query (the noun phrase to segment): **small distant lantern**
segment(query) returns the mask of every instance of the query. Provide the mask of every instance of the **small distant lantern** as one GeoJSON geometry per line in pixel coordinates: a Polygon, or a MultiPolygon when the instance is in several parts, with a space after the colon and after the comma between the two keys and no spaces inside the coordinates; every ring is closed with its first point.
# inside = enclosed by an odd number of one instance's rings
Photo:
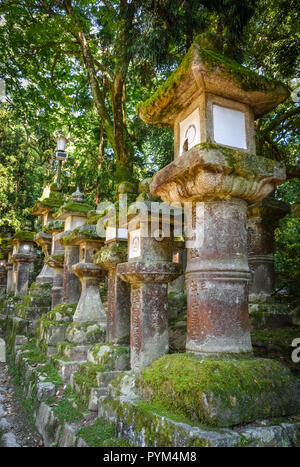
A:
{"type": "Polygon", "coordinates": [[[67,159],[67,153],[65,153],[65,149],[67,141],[67,140],[63,133],[61,132],[60,131],[55,139],[57,145],[56,160],[63,161],[67,159]]]}

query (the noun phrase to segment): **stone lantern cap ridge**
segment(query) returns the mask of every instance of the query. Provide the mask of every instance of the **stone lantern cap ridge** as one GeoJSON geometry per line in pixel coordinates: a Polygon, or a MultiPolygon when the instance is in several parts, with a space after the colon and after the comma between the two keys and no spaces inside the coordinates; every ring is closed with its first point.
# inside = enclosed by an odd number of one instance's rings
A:
{"type": "Polygon", "coordinates": [[[258,202],[271,193],[276,185],[286,180],[285,167],[277,161],[210,143],[200,143],[185,153],[185,157],[177,159],[162,169],[154,176],[151,186],[151,192],[159,196],[169,204],[188,201],[204,201],[210,199],[223,199],[234,197],[243,199],[250,203],[258,202]]]}
{"type": "Polygon", "coordinates": [[[268,112],[287,99],[290,93],[287,87],[281,83],[258,74],[254,71],[241,65],[234,61],[211,49],[201,47],[197,37],[179,66],[169,77],[161,87],[147,100],[137,107],[138,114],[144,122],[166,127],[173,128],[177,115],[191,103],[202,92],[209,93],[231,99],[249,105],[252,109],[256,118],[268,112]]]}
{"type": "Polygon", "coordinates": [[[52,220],[47,223],[42,229],[46,234],[52,234],[53,232],[57,232],[65,230],[64,229],[65,224],[64,220],[60,220],[58,219],[56,220],[52,220]]]}
{"type": "Polygon", "coordinates": [[[269,197],[267,197],[257,203],[253,204],[249,206],[247,214],[248,218],[256,217],[260,217],[262,216],[270,221],[280,219],[291,212],[291,205],[282,201],[269,197]]]}
{"type": "Polygon", "coordinates": [[[41,245],[47,243],[51,243],[52,238],[50,234],[45,233],[44,231],[39,231],[41,232],[36,233],[34,237],[34,241],[39,245],[41,245]]]}
{"type": "Polygon", "coordinates": [[[19,231],[17,231],[14,235],[12,241],[14,243],[18,241],[33,242],[34,242],[34,238],[36,234],[36,232],[23,231],[21,230],[19,231]]]}
{"type": "Polygon", "coordinates": [[[108,270],[111,268],[116,267],[118,263],[126,262],[128,254],[126,245],[124,245],[124,242],[117,242],[112,244],[105,246],[94,255],[94,264],[108,270]]]}
{"type": "Polygon", "coordinates": [[[92,263],[79,262],[72,266],[72,272],[75,274],[79,277],[86,277],[84,276],[92,277],[96,277],[100,279],[100,278],[105,276],[107,272],[100,267],[92,263]]]}
{"type": "Polygon", "coordinates": [[[182,265],[178,263],[172,262],[155,262],[147,263],[140,261],[129,263],[121,263],[117,265],[117,273],[124,281],[133,283],[138,282],[148,282],[165,283],[170,282],[178,277],[182,274],[182,265]]]}
{"type": "Polygon", "coordinates": [[[69,216],[70,214],[75,215],[73,216],[78,215],[87,214],[88,212],[94,210],[92,206],[86,203],[70,200],[61,206],[59,210],[55,213],[53,217],[56,219],[58,219],[62,220],[69,216]]]}
{"type": "Polygon", "coordinates": [[[72,230],[68,230],[62,232],[56,236],[56,240],[62,244],[66,246],[67,245],[71,246],[72,245],[78,245],[83,242],[89,242],[96,243],[99,245],[104,243],[104,238],[99,237],[96,229],[96,225],[92,224],[85,224],[72,230]]]}
{"type": "Polygon", "coordinates": [[[45,264],[53,268],[63,268],[64,264],[64,253],[60,253],[62,254],[54,254],[48,255],[45,259],[45,264]]]}

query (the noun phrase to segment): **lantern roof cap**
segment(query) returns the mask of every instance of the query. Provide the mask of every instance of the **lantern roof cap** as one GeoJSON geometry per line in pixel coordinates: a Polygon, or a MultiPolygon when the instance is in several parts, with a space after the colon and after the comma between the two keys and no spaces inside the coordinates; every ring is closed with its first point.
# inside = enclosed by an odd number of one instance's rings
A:
{"type": "Polygon", "coordinates": [[[269,111],[288,98],[290,93],[287,86],[280,82],[263,76],[252,70],[243,66],[228,58],[212,48],[205,48],[201,46],[203,42],[200,36],[198,36],[177,68],[152,96],[138,106],[137,110],[140,117],[144,122],[170,128],[174,128],[174,123],[179,113],[188,107],[193,100],[203,92],[209,93],[227,98],[249,105],[252,109],[255,117],[261,116],[269,111]]]}

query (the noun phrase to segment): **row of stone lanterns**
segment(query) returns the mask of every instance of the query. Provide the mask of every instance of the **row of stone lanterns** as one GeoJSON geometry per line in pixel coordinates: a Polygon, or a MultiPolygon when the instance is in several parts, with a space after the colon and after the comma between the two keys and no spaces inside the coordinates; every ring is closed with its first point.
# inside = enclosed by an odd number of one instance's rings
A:
{"type": "MultiPolygon", "coordinates": [[[[183,63],[164,86],[148,101],[139,107],[140,116],[146,122],[175,129],[174,161],[155,175],[149,188],[149,180],[140,186],[142,192],[137,201],[143,201],[146,208],[143,214],[129,216],[128,226],[117,225],[113,236],[108,226],[105,244],[94,232],[84,233],[88,212],[93,208],[86,204],[78,188],[69,202],[62,204],[59,175],[57,181],[48,194],[36,204],[33,213],[43,217],[43,231],[36,235],[35,240],[42,248],[48,259],[38,280],[45,281],[52,279],[52,307],[59,303],[78,304],[73,320],[78,323],[97,323],[107,330],[107,341],[117,344],[131,343],[131,368],[139,370],[168,351],[167,285],[182,274],[180,263],[173,262],[174,238],[172,221],[170,236],[162,239],[143,233],[150,231],[151,203],[159,197],[169,205],[192,203],[191,215],[187,217],[188,228],[194,223],[196,212],[199,207],[202,214],[201,222],[196,225],[200,240],[195,246],[187,248],[186,283],[188,306],[187,339],[186,351],[205,355],[225,353],[251,352],[251,345],[248,306],[249,262],[254,272],[250,300],[268,302],[274,284],[265,280],[265,291],[257,293],[257,283],[262,284],[261,276],[271,278],[273,265],[270,251],[266,249],[266,229],[261,219],[268,212],[278,219],[289,210],[283,203],[268,200],[266,196],[285,180],[285,170],[278,162],[255,155],[254,118],[262,115],[287,98],[288,92],[284,86],[269,81],[262,77],[250,75],[246,77],[254,89],[246,92],[241,69],[234,75],[227,62],[212,65],[198,44],[194,44],[183,63]],[[104,326],[104,312],[97,285],[105,270],[109,272],[107,324],[104,326]],[[126,248],[126,238],[120,238],[121,228],[128,228],[128,248],[126,248]],[[249,215],[248,225],[249,261],[247,247],[247,208],[249,215]],[[92,258],[98,249],[94,265],[92,258]],[[128,261],[124,261],[128,249],[128,261]],[[54,268],[51,273],[47,266],[54,268]]],[[[31,262],[32,241],[27,241],[28,253],[19,251],[20,245],[16,239],[12,260],[19,264],[31,262]]],[[[65,142],[62,138],[59,142],[58,154],[64,154],[65,142]]],[[[158,214],[157,223],[161,232],[166,229],[162,219],[158,214]]]]}

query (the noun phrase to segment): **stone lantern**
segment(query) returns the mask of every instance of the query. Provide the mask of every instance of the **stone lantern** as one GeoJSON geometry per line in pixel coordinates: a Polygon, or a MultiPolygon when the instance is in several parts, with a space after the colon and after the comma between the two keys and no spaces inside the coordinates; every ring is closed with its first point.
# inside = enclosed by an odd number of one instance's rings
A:
{"type": "Polygon", "coordinates": [[[79,279],[72,270],[73,265],[79,262],[79,246],[68,243],[74,229],[84,224],[87,217],[87,213],[93,209],[92,207],[85,202],[83,196],[78,189],[71,195],[71,200],[62,205],[53,217],[56,219],[65,221],[64,231],[56,235],[55,239],[65,247],[64,267],[63,290],[63,302],[70,304],[77,304],[80,297],[80,283],[79,279]]]}
{"type": "MultiPolygon", "coordinates": [[[[35,235],[34,240],[37,245],[41,247],[45,257],[49,256],[51,252],[52,237],[50,233],[46,233],[43,228],[50,222],[53,220],[53,212],[63,204],[61,189],[56,183],[52,183],[50,186],[46,186],[40,199],[35,204],[31,211],[32,214],[41,218],[42,224],[42,230],[35,235]]],[[[38,282],[44,282],[53,283],[53,269],[44,261],[44,265],[40,273],[35,280],[38,282]]]]}
{"type": "Polygon", "coordinates": [[[2,261],[0,258],[0,297],[4,296],[6,294],[7,286],[7,272],[5,268],[5,265],[6,261],[2,261]]]}
{"type": "Polygon", "coordinates": [[[246,224],[248,204],[259,202],[285,180],[285,168],[276,161],[257,156],[255,152],[254,119],[263,115],[286,99],[290,93],[284,85],[265,78],[225,58],[214,50],[202,48],[200,40],[193,44],[182,63],[154,95],[139,107],[139,115],[145,122],[174,129],[175,138],[174,151],[174,161],[156,174],[151,184],[151,193],[160,196],[166,203],[192,203],[192,215],[186,217],[188,231],[196,218],[195,230],[198,234],[191,247],[187,246],[187,259],[186,278],[188,313],[186,349],[194,353],[209,354],[246,352],[251,351],[250,326],[248,311],[248,284],[250,277],[247,255],[247,239],[246,224]]]}
{"type": "Polygon", "coordinates": [[[247,230],[248,236],[248,260],[252,275],[249,287],[249,311],[255,318],[254,323],[264,325],[281,327],[281,325],[288,324],[291,319],[289,315],[288,307],[280,303],[275,303],[274,292],[275,287],[274,250],[274,231],[279,225],[279,221],[291,211],[290,205],[271,197],[267,197],[260,202],[249,205],[248,212],[247,230]]]}
{"type": "Polygon", "coordinates": [[[63,298],[63,281],[64,259],[64,246],[59,243],[56,239],[56,235],[64,231],[64,226],[65,224],[63,220],[52,220],[47,223],[43,228],[43,230],[46,234],[51,235],[51,254],[47,257],[45,261],[48,266],[53,269],[53,279],[51,293],[52,300],[51,303],[51,309],[62,302],[63,298]]]}
{"type": "Polygon", "coordinates": [[[34,237],[35,233],[28,231],[19,231],[15,233],[12,239],[13,248],[12,257],[11,257],[13,264],[13,278],[14,290],[15,296],[22,297],[26,295],[28,290],[31,268],[36,256],[34,250],[34,237]]]}
{"type": "MultiPolygon", "coordinates": [[[[182,271],[181,265],[172,262],[173,247],[173,225],[165,225],[161,213],[151,214],[151,201],[157,201],[157,198],[151,197],[149,190],[150,179],[146,179],[140,184],[141,194],[136,200],[142,202],[143,207],[138,215],[129,215],[128,231],[129,235],[128,262],[117,265],[117,275],[123,280],[131,284],[131,330],[130,334],[131,356],[131,368],[135,371],[139,371],[156,359],[168,352],[168,317],[167,313],[168,299],[168,283],[180,275],[182,271]],[[151,236],[151,224],[155,220],[159,228],[155,236],[151,236]],[[169,236],[164,237],[161,233],[169,231],[169,236]]],[[[172,224],[172,216],[170,218],[172,224]]]]}
{"type": "MultiPolygon", "coordinates": [[[[121,224],[120,218],[108,217],[105,222],[106,232],[105,246],[94,256],[94,263],[108,271],[108,298],[107,321],[107,342],[115,344],[130,344],[130,284],[122,280],[117,274],[117,264],[127,261],[128,237],[127,225],[121,224]]],[[[125,183],[119,185],[117,192],[120,195],[127,194],[128,188],[125,183]]]]}
{"type": "Polygon", "coordinates": [[[96,323],[106,330],[106,316],[101,299],[99,289],[99,285],[100,279],[107,273],[102,268],[93,264],[93,258],[97,251],[103,246],[104,240],[97,236],[96,225],[85,225],[75,229],[72,234],[72,238],[68,243],[79,246],[79,262],[72,266],[72,270],[81,281],[81,294],[73,319],[74,322],[83,323],[96,323]]]}
{"type": "Polygon", "coordinates": [[[11,261],[12,250],[11,239],[8,237],[2,237],[0,240],[0,264],[1,266],[0,295],[3,295],[12,291],[13,291],[12,282],[12,271],[13,265],[11,261]]]}
{"type": "Polygon", "coordinates": [[[13,271],[12,252],[12,248],[13,250],[12,246],[11,249],[8,253],[7,258],[7,260],[4,266],[7,272],[7,288],[6,292],[9,293],[14,291],[13,278],[13,271]]]}

